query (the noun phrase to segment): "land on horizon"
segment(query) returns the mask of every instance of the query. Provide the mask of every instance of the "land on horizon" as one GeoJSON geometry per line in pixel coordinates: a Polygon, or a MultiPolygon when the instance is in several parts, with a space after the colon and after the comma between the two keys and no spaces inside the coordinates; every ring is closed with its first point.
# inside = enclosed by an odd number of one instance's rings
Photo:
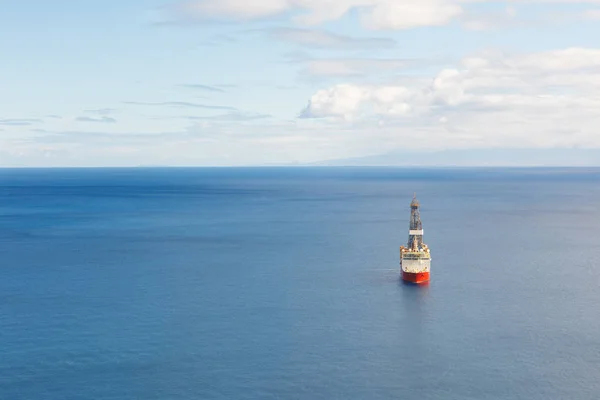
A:
{"type": "Polygon", "coordinates": [[[593,167],[600,166],[600,149],[479,149],[475,150],[467,149],[428,151],[396,151],[387,153],[361,157],[334,159],[304,163],[241,164],[225,165],[164,164],[100,165],[82,165],[0,166],[0,168],[99,168],[103,167],[132,168],[209,167],[217,168],[228,167],[303,167],[320,166],[341,167],[345,166],[362,167],[446,167],[593,167]]]}

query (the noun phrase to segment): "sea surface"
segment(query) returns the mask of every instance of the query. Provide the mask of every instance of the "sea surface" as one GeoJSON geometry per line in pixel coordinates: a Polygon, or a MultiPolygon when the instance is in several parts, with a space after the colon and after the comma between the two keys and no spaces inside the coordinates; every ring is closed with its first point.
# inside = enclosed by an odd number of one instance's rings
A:
{"type": "Polygon", "coordinates": [[[0,400],[209,399],[523,399],[600,399],[600,169],[229,168],[217,169],[138,169],[0,169],[0,400]],[[409,207],[414,191],[420,200],[425,242],[432,248],[432,282],[422,287],[402,284],[399,279],[399,246],[407,242],[409,207]]]}

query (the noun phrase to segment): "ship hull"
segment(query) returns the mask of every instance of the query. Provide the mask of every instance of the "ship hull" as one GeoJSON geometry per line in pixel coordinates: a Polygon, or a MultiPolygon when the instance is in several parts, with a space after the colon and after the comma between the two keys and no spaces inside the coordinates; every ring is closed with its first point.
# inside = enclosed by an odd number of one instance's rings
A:
{"type": "Polygon", "coordinates": [[[402,271],[402,280],[406,282],[418,284],[420,284],[429,282],[430,278],[430,272],[412,272],[402,271]]]}

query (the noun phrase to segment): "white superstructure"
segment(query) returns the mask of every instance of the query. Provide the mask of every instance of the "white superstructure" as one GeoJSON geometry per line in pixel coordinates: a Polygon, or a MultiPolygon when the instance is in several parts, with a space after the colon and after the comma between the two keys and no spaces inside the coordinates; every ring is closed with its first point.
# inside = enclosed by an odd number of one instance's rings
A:
{"type": "Polygon", "coordinates": [[[427,252],[423,251],[417,252],[401,252],[401,267],[404,272],[415,273],[422,273],[430,271],[430,266],[431,258],[429,252],[427,248],[427,252]]]}

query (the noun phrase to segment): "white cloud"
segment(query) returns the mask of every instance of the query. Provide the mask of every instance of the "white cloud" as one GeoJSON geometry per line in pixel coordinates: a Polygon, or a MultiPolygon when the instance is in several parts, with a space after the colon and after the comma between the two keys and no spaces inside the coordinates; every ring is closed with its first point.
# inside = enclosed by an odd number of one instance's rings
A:
{"type": "Polygon", "coordinates": [[[329,89],[321,90],[314,94],[311,98],[308,107],[302,112],[302,116],[308,118],[315,118],[333,116],[343,117],[347,119],[357,113],[362,103],[370,98],[370,94],[369,89],[347,84],[340,84],[329,89]]]}
{"type": "Polygon", "coordinates": [[[527,54],[513,54],[485,53],[465,58],[458,67],[442,69],[426,86],[417,81],[412,84],[379,86],[342,84],[315,92],[301,115],[305,118],[329,118],[353,121],[358,128],[379,131],[381,126],[398,128],[398,124],[409,129],[425,131],[421,141],[431,146],[461,145],[466,146],[497,146],[509,144],[520,146],[600,146],[600,137],[596,130],[600,120],[600,49],[570,48],[559,50],[527,54]],[[439,135],[445,131],[445,138],[439,135]]]}
{"type": "Polygon", "coordinates": [[[180,3],[176,8],[176,10],[180,16],[185,18],[193,16],[241,19],[251,19],[269,16],[277,14],[287,10],[291,6],[290,1],[286,0],[254,0],[250,1],[246,0],[201,0],[199,1],[189,1],[180,3]]]}
{"type": "Polygon", "coordinates": [[[176,10],[180,18],[188,19],[201,18],[221,18],[239,20],[261,18],[280,14],[290,11],[300,12],[294,18],[295,22],[306,25],[316,25],[329,21],[337,20],[352,10],[358,10],[361,14],[364,25],[371,29],[404,29],[421,26],[442,25],[446,23],[463,12],[461,1],[450,0],[297,0],[197,0],[182,3],[177,6],[176,10]]]}
{"type": "Polygon", "coordinates": [[[322,118],[333,117],[351,120],[369,115],[400,116],[412,115],[418,111],[415,107],[419,105],[419,94],[403,86],[362,86],[347,84],[340,84],[328,89],[320,90],[311,97],[307,106],[301,113],[301,118],[322,118]]]}
{"type": "Polygon", "coordinates": [[[307,25],[315,25],[341,18],[351,10],[357,8],[368,7],[378,3],[379,0],[289,0],[289,4],[290,8],[303,11],[303,14],[295,18],[296,22],[307,25]]]}
{"type": "Polygon", "coordinates": [[[535,23],[535,21],[527,20],[522,18],[518,18],[518,14],[517,9],[509,5],[504,11],[500,12],[477,13],[473,12],[469,12],[462,14],[460,20],[463,27],[469,30],[480,31],[504,28],[527,25],[531,25],[535,23]]]}
{"type": "Polygon", "coordinates": [[[584,19],[590,20],[593,21],[600,21],[600,9],[592,9],[584,12],[583,15],[584,19]]]}
{"type": "MultiPolygon", "coordinates": [[[[287,12],[293,12],[295,22],[305,25],[316,25],[342,18],[351,11],[359,11],[362,23],[366,28],[376,30],[399,30],[427,26],[440,26],[460,18],[467,29],[476,30],[489,29],[519,24],[518,13],[515,4],[600,4],[600,0],[508,0],[501,2],[489,0],[323,0],[192,0],[181,3],[175,7],[178,17],[185,20],[213,18],[223,19],[246,20],[281,15],[287,12]],[[507,5],[506,11],[502,13],[480,14],[469,12],[472,3],[502,3],[507,5]]],[[[585,19],[597,20],[599,15],[597,10],[590,10],[583,13],[585,19]]]]}
{"type": "Polygon", "coordinates": [[[83,122],[102,123],[116,123],[117,121],[116,119],[105,115],[101,115],[99,116],[85,116],[77,117],[75,120],[79,122],[83,122]]]}
{"type": "Polygon", "coordinates": [[[463,13],[462,7],[456,2],[440,0],[425,0],[413,1],[383,0],[377,2],[372,9],[363,11],[363,24],[368,28],[376,30],[380,29],[384,30],[388,29],[395,30],[406,29],[423,26],[435,26],[444,25],[463,13]]]}
{"type": "Polygon", "coordinates": [[[418,103],[417,95],[406,87],[400,86],[361,86],[346,84],[341,84],[328,89],[318,91],[311,98],[308,105],[301,113],[301,118],[312,118],[335,117],[350,120],[370,113],[389,116],[402,115],[408,115],[414,111],[413,106],[418,103]]]}

